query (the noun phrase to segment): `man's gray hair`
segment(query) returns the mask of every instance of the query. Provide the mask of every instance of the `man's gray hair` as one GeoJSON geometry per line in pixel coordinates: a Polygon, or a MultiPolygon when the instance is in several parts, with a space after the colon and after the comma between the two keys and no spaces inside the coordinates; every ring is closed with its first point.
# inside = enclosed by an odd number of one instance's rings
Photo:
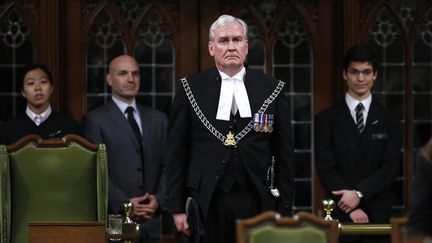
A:
{"type": "Polygon", "coordinates": [[[244,31],[244,35],[247,40],[247,35],[248,29],[247,25],[242,19],[234,17],[230,15],[222,15],[210,26],[209,33],[209,41],[214,41],[214,31],[218,28],[222,26],[233,22],[237,22],[242,25],[244,31]]]}

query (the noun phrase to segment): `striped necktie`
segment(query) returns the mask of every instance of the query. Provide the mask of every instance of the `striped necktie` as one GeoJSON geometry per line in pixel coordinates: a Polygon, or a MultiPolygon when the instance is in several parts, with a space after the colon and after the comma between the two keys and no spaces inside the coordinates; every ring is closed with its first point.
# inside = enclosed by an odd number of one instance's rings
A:
{"type": "Polygon", "coordinates": [[[365,127],[364,126],[364,120],[363,113],[364,107],[362,103],[359,103],[356,107],[355,109],[356,113],[356,125],[359,132],[360,133],[362,133],[365,127]]]}

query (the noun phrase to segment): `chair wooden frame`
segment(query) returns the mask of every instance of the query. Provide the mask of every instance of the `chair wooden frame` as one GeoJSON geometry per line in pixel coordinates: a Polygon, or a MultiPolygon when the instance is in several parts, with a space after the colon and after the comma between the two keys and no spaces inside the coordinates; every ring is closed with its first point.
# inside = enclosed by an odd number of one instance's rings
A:
{"type": "Polygon", "coordinates": [[[10,242],[9,229],[10,231],[11,217],[10,212],[13,205],[11,205],[11,192],[9,186],[10,177],[9,172],[10,168],[8,156],[25,148],[30,145],[36,148],[65,148],[77,145],[89,151],[97,154],[97,160],[96,164],[97,176],[96,180],[98,184],[96,198],[97,196],[97,222],[104,222],[107,216],[108,176],[107,167],[106,148],[104,144],[96,145],[77,135],[71,135],[66,136],[61,139],[49,140],[44,140],[37,135],[29,135],[23,138],[11,145],[5,146],[0,144],[0,168],[2,173],[1,177],[0,186],[1,193],[0,198],[1,205],[0,206],[1,226],[0,233],[1,237],[0,242],[10,242]]]}
{"type": "Polygon", "coordinates": [[[408,217],[398,217],[396,218],[391,218],[390,222],[391,224],[391,242],[394,243],[401,243],[406,242],[406,239],[404,239],[402,234],[403,230],[407,225],[408,221],[408,217]]]}
{"type": "Polygon", "coordinates": [[[310,224],[315,226],[321,229],[326,232],[327,238],[328,243],[338,243],[338,222],[333,220],[325,220],[319,217],[308,212],[300,212],[295,215],[291,217],[286,216],[282,217],[277,213],[273,211],[268,211],[251,218],[237,220],[236,225],[237,239],[237,243],[248,243],[248,231],[252,228],[264,224],[269,223],[276,227],[300,227],[305,224],[310,224]]]}

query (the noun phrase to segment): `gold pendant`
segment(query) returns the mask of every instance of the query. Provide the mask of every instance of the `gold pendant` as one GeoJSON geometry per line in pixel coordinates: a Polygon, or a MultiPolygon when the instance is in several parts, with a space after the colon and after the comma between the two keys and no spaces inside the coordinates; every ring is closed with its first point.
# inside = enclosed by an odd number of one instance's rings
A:
{"type": "Polygon", "coordinates": [[[235,146],[236,144],[235,137],[234,139],[234,134],[229,131],[229,134],[228,132],[227,137],[224,143],[225,146],[235,146]]]}

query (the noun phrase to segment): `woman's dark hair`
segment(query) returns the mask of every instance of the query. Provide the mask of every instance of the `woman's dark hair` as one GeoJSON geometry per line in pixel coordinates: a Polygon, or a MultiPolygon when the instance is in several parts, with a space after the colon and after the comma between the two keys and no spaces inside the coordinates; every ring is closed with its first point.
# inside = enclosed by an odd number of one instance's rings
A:
{"type": "Polygon", "coordinates": [[[41,69],[47,76],[48,80],[52,86],[53,84],[53,82],[52,75],[47,66],[43,64],[37,63],[33,63],[25,66],[23,70],[22,80],[23,81],[19,82],[20,86],[20,90],[24,89],[23,88],[24,80],[27,73],[36,69],[41,69]]]}

